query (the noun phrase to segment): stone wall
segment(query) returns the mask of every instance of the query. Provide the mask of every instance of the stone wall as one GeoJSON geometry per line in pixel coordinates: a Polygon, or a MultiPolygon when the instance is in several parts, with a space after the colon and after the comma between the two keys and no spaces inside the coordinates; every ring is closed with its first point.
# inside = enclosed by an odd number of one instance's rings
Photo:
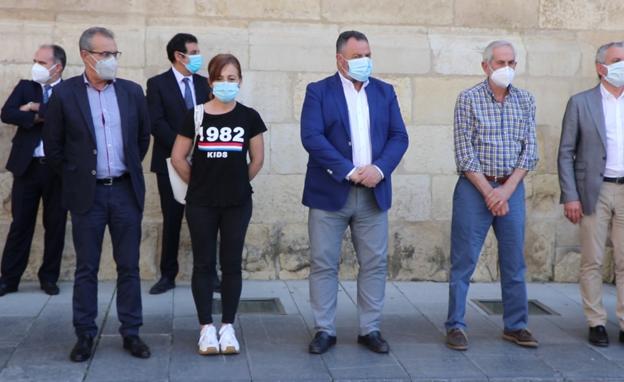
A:
{"type": "MultiPolygon", "coordinates": [[[[0,63],[0,100],[6,99],[17,79],[29,76],[33,53],[40,43],[53,42],[65,46],[69,60],[66,77],[82,72],[76,43],[82,30],[95,24],[109,27],[116,33],[119,48],[122,52],[120,75],[145,85],[146,79],[168,68],[164,44],[176,31],[196,34],[206,59],[218,52],[232,52],[240,58],[244,72],[241,100],[259,111],[267,123],[265,168],[253,183],[255,193],[254,213],[244,252],[245,277],[254,279],[305,278],[308,273],[307,211],[300,202],[307,156],[299,141],[299,117],[306,84],[335,72],[334,45],[340,30],[359,29],[369,37],[374,58],[375,75],[395,85],[411,141],[410,148],[395,173],[394,206],[390,213],[389,276],[394,279],[446,281],[448,272],[451,195],[456,178],[452,151],[452,111],[457,92],[482,80],[479,57],[488,41],[505,38],[515,42],[518,52],[518,85],[532,91],[536,98],[540,161],[538,169],[527,178],[527,216],[526,255],[530,280],[576,281],[579,258],[577,229],[562,218],[555,161],[562,114],[569,95],[596,84],[593,60],[597,45],[623,37],[624,3],[618,0],[390,0],[375,1],[323,0],[5,0],[0,3],[0,63]]],[[[148,159],[144,162],[148,192],[143,231],[142,276],[149,280],[157,276],[160,239],[160,213],[154,175],[148,172],[148,159]]],[[[489,235],[474,280],[498,279],[496,241],[489,235]]],[[[10,221],[10,172],[0,172],[0,239],[5,239],[10,221]]],[[[345,239],[341,272],[344,278],[354,278],[357,268],[351,245],[345,239]]],[[[185,227],[180,252],[181,276],[188,279],[191,269],[190,242],[185,227]]],[[[27,278],[35,278],[42,248],[42,228],[38,225],[27,278]]],[[[0,163],[6,163],[14,128],[3,124],[0,129],[0,163]]],[[[72,278],[74,259],[70,232],[68,228],[62,277],[72,278]]],[[[115,277],[108,238],[102,260],[102,278],[115,277]]],[[[611,278],[611,266],[604,277],[611,278]]]]}

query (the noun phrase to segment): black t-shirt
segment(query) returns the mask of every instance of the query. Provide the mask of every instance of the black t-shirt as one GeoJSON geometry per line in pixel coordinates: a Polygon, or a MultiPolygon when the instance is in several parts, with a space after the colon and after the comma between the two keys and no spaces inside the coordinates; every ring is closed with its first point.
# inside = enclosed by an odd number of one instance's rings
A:
{"type": "MultiPolygon", "coordinates": [[[[250,139],[257,135],[266,131],[267,129],[258,112],[237,102],[233,110],[224,114],[216,115],[204,113],[202,124],[193,150],[190,183],[187,191],[186,200],[188,204],[222,207],[240,205],[244,203],[253,192],[249,181],[247,155],[250,139]]],[[[180,131],[181,135],[193,139],[195,135],[194,116],[194,110],[190,109],[186,116],[180,131]]]]}

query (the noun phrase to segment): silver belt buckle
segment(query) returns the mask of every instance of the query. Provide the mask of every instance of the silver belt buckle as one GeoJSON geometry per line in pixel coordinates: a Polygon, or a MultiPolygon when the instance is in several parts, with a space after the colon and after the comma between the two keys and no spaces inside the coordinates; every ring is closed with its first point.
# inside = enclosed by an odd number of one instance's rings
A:
{"type": "Polygon", "coordinates": [[[102,184],[106,186],[112,186],[113,184],[113,179],[111,176],[110,178],[106,178],[102,179],[105,181],[102,184]]]}

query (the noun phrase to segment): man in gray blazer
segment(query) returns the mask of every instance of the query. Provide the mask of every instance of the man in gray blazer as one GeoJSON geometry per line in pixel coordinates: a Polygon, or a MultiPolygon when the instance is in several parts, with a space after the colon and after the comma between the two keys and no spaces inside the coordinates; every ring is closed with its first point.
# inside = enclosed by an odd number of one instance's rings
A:
{"type": "Polygon", "coordinates": [[[612,224],[611,239],[614,245],[614,256],[616,267],[617,306],[616,311],[620,327],[619,341],[624,343],[624,94],[624,41],[602,45],[596,53],[596,69],[601,83],[593,88],[572,96],[568,103],[563,120],[558,159],[559,178],[561,190],[561,200],[566,218],[574,224],[580,223],[581,243],[580,288],[584,312],[589,325],[589,343],[598,346],[608,346],[609,342],[605,328],[607,313],[602,303],[602,266],[609,225],[612,224]]]}

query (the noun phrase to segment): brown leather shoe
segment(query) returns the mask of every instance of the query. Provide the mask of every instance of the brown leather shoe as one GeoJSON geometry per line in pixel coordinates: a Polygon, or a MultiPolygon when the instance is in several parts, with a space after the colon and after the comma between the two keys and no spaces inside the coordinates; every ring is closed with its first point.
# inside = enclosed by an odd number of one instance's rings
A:
{"type": "Polygon", "coordinates": [[[468,340],[466,335],[464,331],[460,328],[452,328],[447,331],[446,340],[446,345],[450,348],[456,350],[464,351],[468,349],[468,340]]]}
{"type": "Polygon", "coordinates": [[[536,340],[528,329],[520,329],[512,331],[505,330],[503,333],[503,339],[513,342],[521,346],[525,347],[536,348],[539,346],[539,342],[536,340]]]}

